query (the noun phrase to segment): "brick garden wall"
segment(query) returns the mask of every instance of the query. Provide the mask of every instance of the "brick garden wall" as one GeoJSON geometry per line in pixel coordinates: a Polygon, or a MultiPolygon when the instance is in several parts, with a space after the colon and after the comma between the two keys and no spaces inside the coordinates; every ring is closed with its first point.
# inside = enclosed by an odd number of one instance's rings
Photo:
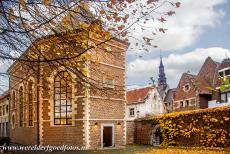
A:
{"type": "Polygon", "coordinates": [[[136,125],[136,143],[138,144],[142,144],[146,145],[150,144],[150,139],[151,133],[153,126],[152,124],[147,124],[149,123],[143,124],[141,122],[137,122],[136,125]]]}
{"type": "Polygon", "coordinates": [[[134,121],[127,121],[126,124],[126,144],[134,144],[136,139],[135,137],[136,135],[135,136],[136,130],[136,125],[134,121]]]}
{"type": "Polygon", "coordinates": [[[165,115],[161,117],[144,119],[136,122],[136,133],[134,133],[134,137],[136,138],[135,143],[140,144],[150,144],[151,131],[157,123],[161,123],[161,128],[163,140],[162,145],[165,146],[171,145],[172,146],[195,146],[218,147],[230,147],[230,105],[225,107],[221,107],[217,108],[182,112],[177,112],[165,115]]]}

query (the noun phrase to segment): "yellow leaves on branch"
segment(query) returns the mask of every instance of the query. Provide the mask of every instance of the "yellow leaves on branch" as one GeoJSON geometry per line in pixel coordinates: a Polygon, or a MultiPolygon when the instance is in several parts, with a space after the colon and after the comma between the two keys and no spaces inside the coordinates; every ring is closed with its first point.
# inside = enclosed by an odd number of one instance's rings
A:
{"type": "Polygon", "coordinates": [[[19,4],[21,8],[21,9],[25,9],[26,5],[26,4],[25,0],[19,0],[19,4]]]}
{"type": "Polygon", "coordinates": [[[229,136],[229,132],[228,127],[230,118],[228,113],[230,112],[230,106],[225,106],[227,107],[222,107],[210,109],[197,110],[191,111],[178,112],[167,114],[162,116],[149,118],[147,119],[143,119],[144,121],[148,121],[152,122],[159,121],[156,123],[160,123],[162,132],[163,140],[162,146],[167,146],[174,144],[182,146],[186,146],[187,144],[191,144],[190,141],[191,140],[201,146],[222,146],[224,147],[229,146],[227,139],[229,136]],[[194,138],[194,136],[199,136],[198,138],[194,138]]]}
{"type": "Polygon", "coordinates": [[[79,25],[81,29],[82,29],[87,31],[89,26],[89,25],[83,22],[82,21],[79,25]]]}
{"type": "Polygon", "coordinates": [[[100,12],[99,10],[100,14],[105,14],[106,13],[105,10],[100,10],[100,12]]]}
{"type": "Polygon", "coordinates": [[[8,15],[9,13],[8,18],[9,22],[14,22],[15,19],[16,21],[16,19],[13,8],[9,8],[9,10],[8,15]]]}
{"type": "Polygon", "coordinates": [[[43,2],[45,6],[49,6],[50,4],[50,0],[43,0],[43,2]]]}
{"type": "Polygon", "coordinates": [[[82,70],[82,74],[87,77],[89,76],[89,69],[86,67],[85,66],[82,70]]]}

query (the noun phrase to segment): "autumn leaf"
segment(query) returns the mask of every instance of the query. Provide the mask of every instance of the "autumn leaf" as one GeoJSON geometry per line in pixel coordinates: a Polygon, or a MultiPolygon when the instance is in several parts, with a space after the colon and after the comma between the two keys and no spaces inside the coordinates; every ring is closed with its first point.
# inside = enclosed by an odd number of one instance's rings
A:
{"type": "Polygon", "coordinates": [[[163,23],[166,21],[163,17],[157,19],[159,20],[159,21],[163,23]]]}
{"type": "Polygon", "coordinates": [[[159,32],[165,33],[167,29],[161,28],[159,28],[159,32]]]}
{"type": "Polygon", "coordinates": [[[157,2],[159,0],[148,0],[147,3],[148,4],[150,4],[154,2],[157,2]]]}
{"type": "Polygon", "coordinates": [[[173,16],[171,15],[175,14],[175,11],[171,11],[167,12],[168,17],[169,16],[173,16]]]}
{"type": "Polygon", "coordinates": [[[100,14],[105,14],[106,13],[105,10],[100,10],[100,14]]]}
{"type": "Polygon", "coordinates": [[[49,6],[50,2],[50,0],[43,0],[44,5],[49,6]]]}
{"type": "Polygon", "coordinates": [[[122,25],[118,27],[118,30],[121,30],[125,28],[125,27],[126,26],[122,25]]]}
{"type": "Polygon", "coordinates": [[[19,0],[20,7],[23,9],[25,9],[26,5],[26,4],[25,0],[19,0]]]}
{"type": "Polygon", "coordinates": [[[152,40],[154,40],[147,37],[143,37],[143,40],[147,42],[148,43],[152,40]]]}
{"type": "Polygon", "coordinates": [[[117,4],[116,3],[116,0],[110,0],[113,5],[117,4]]]}
{"type": "Polygon", "coordinates": [[[181,4],[180,2],[176,2],[175,4],[177,8],[179,8],[181,4]]]}

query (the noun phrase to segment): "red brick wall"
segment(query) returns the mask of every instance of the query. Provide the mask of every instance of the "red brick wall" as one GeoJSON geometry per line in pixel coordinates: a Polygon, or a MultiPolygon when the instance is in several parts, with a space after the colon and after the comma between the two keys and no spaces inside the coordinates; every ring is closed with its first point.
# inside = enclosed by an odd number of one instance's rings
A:
{"type": "Polygon", "coordinates": [[[153,126],[152,124],[143,124],[139,122],[137,122],[136,125],[136,143],[139,144],[150,144],[151,130],[152,132],[153,126]]]}
{"type": "Polygon", "coordinates": [[[126,124],[126,144],[134,144],[136,139],[135,137],[136,135],[135,136],[136,132],[136,126],[134,121],[127,121],[126,124]]]}
{"type": "Polygon", "coordinates": [[[83,121],[77,121],[75,124],[75,126],[56,126],[50,127],[50,122],[44,122],[43,125],[44,132],[43,133],[43,144],[46,145],[75,145],[82,146],[85,144],[83,140],[83,121]]]}
{"type": "Polygon", "coordinates": [[[104,121],[100,120],[101,121],[93,120],[91,121],[90,122],[90,145],[92,149],[96,148],[100,148],[101,146],[101,128],[102,124],[113,124],[114,126],[114,142],[115,146],[121,146],[125,144],[124,135],[124,122],[122,121],[113,121],[115,120],[107,121],[109,120],[104,121]],[[97,123],[97,125],[94,124],[97,123]]]}
{"type": "MultiPolygon", "coordinates": [[[[90,144],[94,147],[100,146],[100,129],[97,131],[93,130],[94,120],[90,120],[89,127],[86,124],[86,118],[96,119],[98,126],[103,123],[112,123],[115,127],[115,146],[125,145],[125,134],[124,130],[125,126],[124,122],[125,112],[125,92],[124,88],[125,78],[125,51],[127,46],[117,41],[112,41],[107,44],[111,49],[113,51],[107,53],[99,48],[92,51],[92,57],[97,59],[92,59],[91,64],[87,65],[89,68],[90,77],[94,80],[98,80],[101,86],[104,76],[114,79],[115,85],[113,89],[108,89],[104,90],[98,89],[92,86],[88,89],[90,94],[86,95],[86,89],[77,76],[74,83],[74,99],[76,99],[73,103],[75,104],[73,110],[75,125],[73,126],[53,126],[53,117],[52,119],[53,112],[51,108],[54,100],[53,90],[54,90],[53,82],[55,73],[62,70],[57,70],[57,66],[51,66],[45,63],[41,63],[42,76],[41,74],[40,98],[40,102],[39,106],[41,107],[39,112],[41,116],[40,123],[40,135],[41,143],[47,145],[60,145],[64,144],[77,145],[86,145],[86,129],[89,128],[90,144]],[[88,110],[86,112],[86,104],[89,103],[88,110]],[[94,61],[99,59],[99,63],[97,65],[94,61]],[[117,125],[119,121],[121,125],[117,125]]],[[[28,120],[25,115],[25,125],[20,129],[17,124],[14,129],[10,128],[10,136],[13,142],[21,144],[37,144],[37,133],[36,122],[34,123],[35,127],[28,127],[26,123],[28,120]],[[22,136],[28,136],[26,138],[22,136]]],[[[10,83],[10,92],[14,89],[19,89],[18,84],[22,83],[26,85],[28,77],[33,73],[32,69],[19,62],[17,62],[11,69],[10,74],[25,78],[24,80],[15,79],[11,76],[10,83]],[[21,65],[25,68],[20,69],[21,65]]],[[[16,119],[18,116],[19,103],[17,108],[12,110],[11,115],[13,112],[17,114],[16,119]]],[[[36,121],[37,117],[36,115],[37,111],[35,107],[34,114],[35,112],[34,121],[36,121]]],[[[25,114],[28,109],[25,102],[25,114]]],[[[35,69],[37,68],[35,63],[33,63],[35,69]]],[[[36,80],[36,74],[34,74],[35,82],[36,80]]],[[[33,106],[36,107],[36,102],[33,106]]],[[[35,95],[35,102],[37,97],[35,95]]],[[[36,94],[35,90],[34,94],[36,94]]]]}
{"type": "Polygon", "coordinates": [[[195,97],[196,97],[196,89],[194,85],[191,81],[191,79],[188,79],[192,76],[185,74],[183,74],[181,78],[177,88],[176,89],[174,101],[176,101],[190,98],[195,97]],[[189,84],[190,88],[190,90],[188,91],[184,91],[183,88],[186,84],[189,84]]]}

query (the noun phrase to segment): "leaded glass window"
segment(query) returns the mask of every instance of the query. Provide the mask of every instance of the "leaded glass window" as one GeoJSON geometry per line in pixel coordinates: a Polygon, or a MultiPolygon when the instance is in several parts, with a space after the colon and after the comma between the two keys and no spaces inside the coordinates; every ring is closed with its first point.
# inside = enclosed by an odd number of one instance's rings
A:
{"type": "Polygon", "coordinates": [[[13,91],[12,98],[12,108],[13,110],[16,106],[16,96],[15,91],[13,91]]]}
{"type": "Polygon", "coordinates": [[[69,73],[65,71],[61,71],[63,72],[58,73],[55,78],[54,81],[54,124],[57,125],[71,125],[72,123],[72,79],[69,73]]]}
{"type": "Polygon", "coordinates": [[[31,80],[28,85],[28,106],[29,104],[28,109],[29,109],[28,114],[29,122],[29,126],[33,126],[33,83],[31,80]]]}
{"type": "Polygon", "coordinates": [[[23,87],[20,87],[19,92],[19,126],[22,127],[23,125],[23,87]]]}

